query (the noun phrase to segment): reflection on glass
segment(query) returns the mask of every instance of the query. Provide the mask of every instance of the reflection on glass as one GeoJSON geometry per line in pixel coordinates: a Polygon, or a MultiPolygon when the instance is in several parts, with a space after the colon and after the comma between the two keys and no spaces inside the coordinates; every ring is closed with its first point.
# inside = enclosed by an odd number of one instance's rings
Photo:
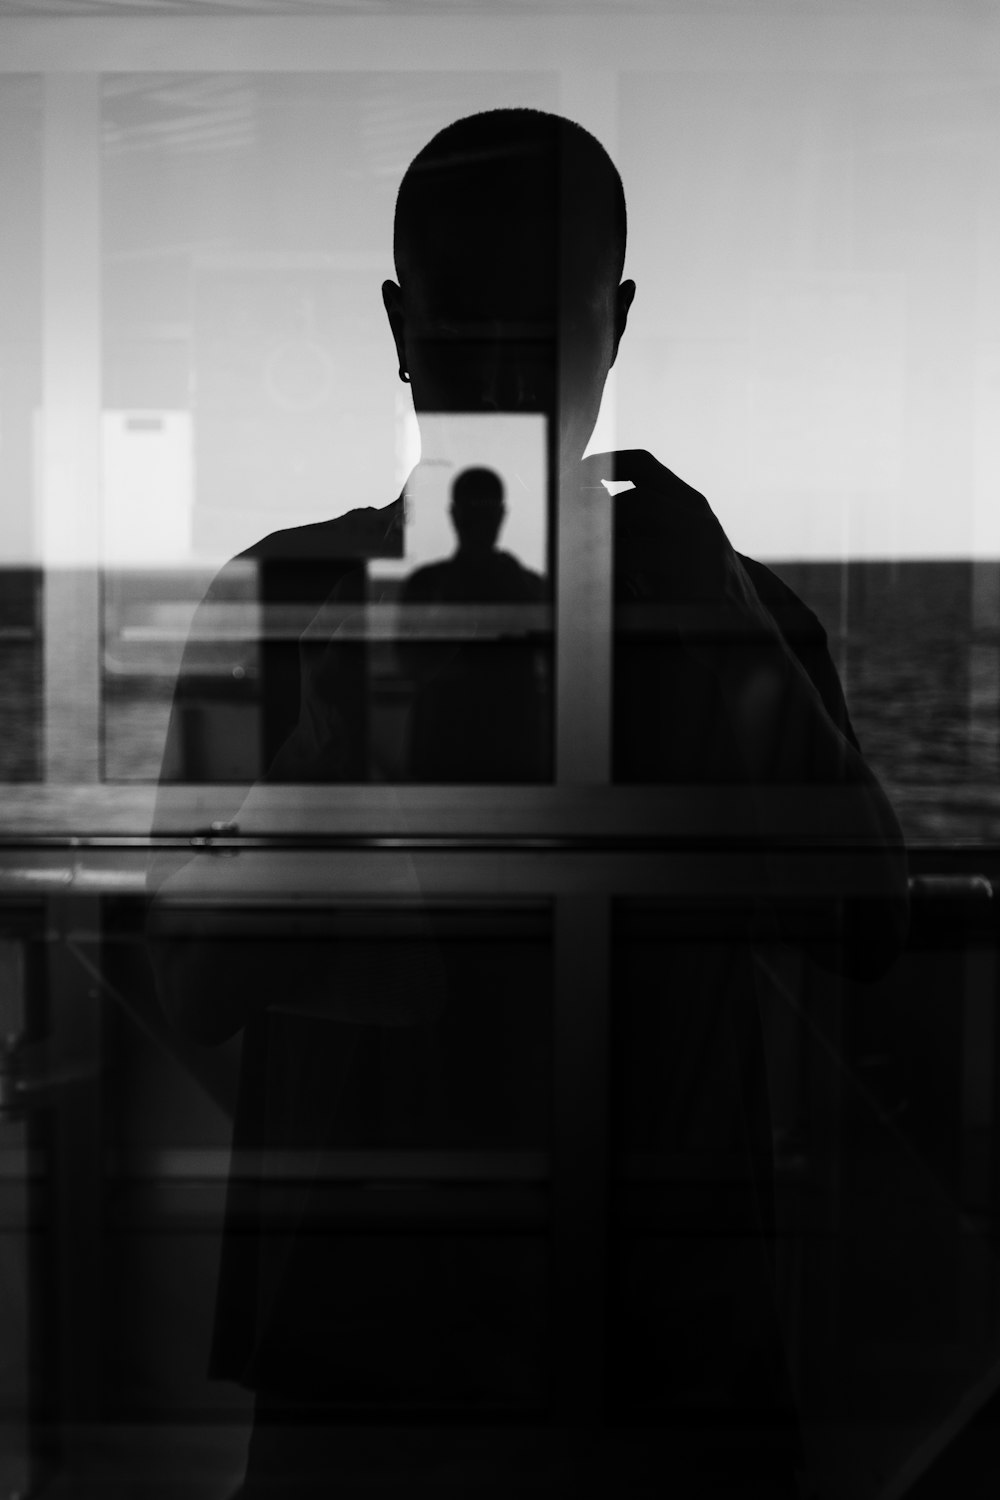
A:
{"type": "Polygon", "coordinates": [[[432,630],[435,619],[463,607],[471,642],[402,645],[399,660],[415,686],[408,736],[408,770],[413,781],[537,782],[545,776],[544,660],[534,646],[503,639],[505,622],[517,629],[517,606],[542,604],[547,594],[544,579],[498,545],[506,513],[502,481],[491,468],[467,468],[455,479],[448,513],[457,541],[452,557],[416,569],[402,584],[401,603],[404,616],[419,610],[432,630]]]}
{"type": "MultiPolygon", "coordinates": [[[[0,78],[4,264],[0,281],[0,781],[40,776],[42,611],[50,645],[45,685],[69,734],[98,701],[96,673],[73,693],[70,620],[86,618],[91,662],[101,652],[102,775],[166,783],[165,806],[235,818],[252,786],[272,820],[256,865],[246,840],[234,860],[193,852],[184,811],[159,851],[180,864],[161,995],[177,1037],[165,1039],[125,884],[97,917],[108,939],[77,993],[59,909],[47,906],[33,1002],[52,1016],[96,1017],[104,993],[169,1061],[155,1087],[133,1070],[138,1049],[108,1053],[106,1136],[51,1223],[79,1204],[118,1201],[103,1146],[215,1144],[175,1093],[197,1046],[237,1032],[244,1048],[221,1288],[216,1371],[257,1385],[259,1459],[286,1395],[375,1400],[433,1395],[539,1413],[552,1051],[558,1061],[577,1048],[587,1007],[567,965],[565,909],[441,911],[414,880],[400,908],[359,908],[354,850],[336,850],[304,897],[265,841],[291,808],[301,830],[312,806],[387,806],[394,798],[271,796],[276,782],[543,783],[552,780],[553,556],[549,458],[577,461],[601,397],[592,378],[610,346],[538,265],[523,159],[511,169],[515,254],[466,234],[467,189],[428,202],[408,250],[439,274],[407,307],[382,285],[400,365],[398,386],[377,285],[388,271],[392,194],[413,151],[439,125],[490,104],[557,103],[554,78],[395,73],[69,77],[45,82],[49,166],[66,158],[76,99],[101,157],[99,239],[96,177],[75,197],[72,175],[41,177],[39,79],[0,78]],[[101,533],[102,627],[53,566],[51,509],[33,513],[35,460],[46,484],[64,432],[94,439],[87,535],[101,533]],[[52,267],[104,257],[98,340],[95,277],[76,282],[71,338],[52,267]],[[510,1234],[479,1253],[460,1214],[496,1215],[510,1234]],[[416,1190],[438,1241],[404,1232],[416,1190]],[[65,377],[62,396],[40,415],[41,371],[65,377]],[[412,396],[423,452],[402,463],[412,396]],[[480,1196],[455,1171],[498,1174],[480,1196]],[[370,1225],[398,1231],[391,1258],[370,1225]]],[[[921,840],[984,839],[1000,814],[996,111],[975,80],[830,71],[626,76],[610,44],[605,66],[562,86],[595,92],[628,185],[634,269],[642,291],[620,363],[618,440],[646,474],[604,508],[615,531],[614,779],[634,786],[817,776],[809,735],[776,734],[772,765],[742,760],[731,722],[752,749],[765,716],[726,703],[719,669],[736,637],[705,621],[699,551],[674,525],[694,492],[639,450],[647,443],[704,489],[838,750],[859,745],[921,840]]],[[[996,926],[918,912],[908,953],[834,1039],[811,1023],[843,999],[824,991],[790,919],[792,980],[757,1047],[756,1004],[765,1006],[755,893],[730,912],[722,893],[703,903],[636,899],[612,913],[611,1181],[636,1243],[621,1245],[608,1286],[625,1330],[611,1353],[620,1402],[633,1414],[673,1399],[768,1398],[768,1380],[744,1361],[731,1391],[732,1345],[770,1298],[773,1150],[792,1175],[807,1153],[782,1155],[782,1136],[805,1132],[809,1151],[808,1214],[829,1185],[836,1235],[810,1234],[790,1297],[801,1352],[831,1404],[882,1419],[890,1401],[914,1423],[907,1441],[877,1433],[865,1456],[885,1478],[995,1357],[991,1158],[996,926]]],[[[212,1292],[201,1250],[196,1275],[174,1235],[147,1254],[115,1234],[108,1282],[127,1288],[107,1323],[108,1411],[137,1412],[187,1337],[200,1356],[205,1322],[192,1315],[186,1336],[130,1311],[158,1289],[212,1292]]],[[[903,930],[837,906],[865,973],[880,973],[903,930]]],[[[468,797],[480,809],[564,805],[589,819],[596,797],[468,797]]],[[[590,889],[573,931],[594,934],[592,1001],[604,975],[599,906],[590,889]]],[[[590,170],[579,225],[556,238],[579,252],[601,216],[590,170]]],[[[601,866],[573,849],[570,903],[601,866]]],[[[55,1107],[56,1137],[90,1109],[76,1094],[55,1107]]],[[[608,832],[638,836],[619,808],[636,805],[612,792],[608,832]]],[[[449,793],[395,799],[398,806],[448,810],[449,793]]]]}

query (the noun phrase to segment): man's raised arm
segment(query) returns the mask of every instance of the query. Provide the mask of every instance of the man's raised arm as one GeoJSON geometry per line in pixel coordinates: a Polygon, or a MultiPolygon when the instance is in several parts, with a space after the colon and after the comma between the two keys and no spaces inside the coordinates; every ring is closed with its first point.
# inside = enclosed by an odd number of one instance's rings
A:
{"type": "MultiPolygon", "coordinates": [[[[845,708],[841,724],[763,601],[748,568],[736,553],[704,497],[678,479],[642,449],[594,456],[582,462],[585,490],[607,479],[630,480],[636,489],[617,496],[616,571],[646,579],[650,598],[673,615],[675,639],[717,683],[744,779],[759,808],[757,820],[771,888],[770,912],[780,935],[793,939],[826,966],[855,977],[874,978],[886,971],[905,943],[909,920],[908,869],[903,834],[888,797],[850,735],[845,708]],[[798,903],[781,890],[778,866],[765,854],[772,838],[766,806],[783,789],[812,788],[802,839],[821,849],[858,851],[864,855],[866,889],[823,902],[798,903]]],[[[842,708],[843,702],[832,661],[827,667],[842,708]]]]}

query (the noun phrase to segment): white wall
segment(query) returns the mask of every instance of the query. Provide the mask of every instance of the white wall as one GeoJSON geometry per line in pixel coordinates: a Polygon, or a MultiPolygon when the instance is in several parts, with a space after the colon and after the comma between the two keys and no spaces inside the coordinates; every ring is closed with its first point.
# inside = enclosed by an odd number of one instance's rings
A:
{"type": "Polygon", "coordinates": [[[629,269],[639,288],[620,372],[620,437],[624,444],[655,444],[669,466],[707,493],[738,546],[766,557],[1000,556],[1000,86],[957,69],[901,76],[868,73],[860,56],[856,72],[648,73],[621,77],[620,159],[629,193],[632,230],[629,269]]]}
{"type": "MultiPolygon", "coordinates": [[[[192,411],[192,464],[176,463],[175,519],[149,532],[148,561],[159,560],[163,532],[191,535],[203,556],[226,554],[272,527],[391,498],[399,472],[398,380],[378,289],[391,267],[392,198],[406,162],[438,126],[464,112],[506,102],[569,109],[606,136],[624,176],[631,220],[627,271],[639,288],[599,439],[647,447],[709,497],[738,547],[766,558],[1000,557],[1000,49],[990,16],[927,3],[903,9],[880,3],[850,13],[832,5],[703,8],[651,18],[622,8],[504,21],[470,12],[462,26],[414,17],[337,25],[187,22],[4,24],[0,97],[8,145],[12,109],[25,144],[16,157],[30,180],[42,170],[32,69],[73,68],[103,72],[101,146],[102,380],[105,411],[192,411]],[[327,381],[321,399],[278,411],[262,376],[269,343],[320,346],[327,381]],[[273,292],[257,301],[258,329],[213,327],[205,287],[226,268],[271,268],[273,292]],[[302,287],[319,273],[329,278],[327,305],[302,287]]],[[[38,384],[30,326],[41,348],[45,306],[35,271],[45,194],[29,186],[17,191],[2,246],[8,282],[23,288],[0,356],[0,558],[38,555],[45,533],[22,459],[3,467],[3,452],[22,452],[29,383],[38,384]]],[[[108,532],[104,552],[121,557],[142,533],[132,519],[124,539],[108,532]]]]}

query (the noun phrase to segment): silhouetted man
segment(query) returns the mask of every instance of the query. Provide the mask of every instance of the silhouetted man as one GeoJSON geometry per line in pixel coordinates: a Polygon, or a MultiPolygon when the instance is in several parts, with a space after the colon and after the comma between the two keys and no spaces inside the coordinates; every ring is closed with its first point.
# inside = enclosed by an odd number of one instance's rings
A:
{"type": "MultiPolygon", "coordinates": [[[[417,685],[410,718],[408,767],[411,778],[419,782],[462,783],[541,782],[551,777],[545,725],[551,708],[543,689],[543,656],[528,640],[511,638],[528,634],[531,621],[513,619],[469,643],[412,645],[399,649],[398,657],[417,685]]],[[[463,469],[454,482],[449,513],[457,535],[457,548],[450,558],[418,568],[405,581],[400,600],[404,616],[411,606],[526,606],[542,604],[548,595],[544,579],[496,545],[506,513],[502,483],[494,471],[484,468],[463,469]]]]}
{"type": "MultiPolygon", "coordinates": [[[[621,180],[603,148],[581,127],[542,112],[511,109],[462,119],[435,136],[408,167],[397,201],[393,244],[398,280],[382,287],[402,378],[411,384],[416,414],[534,412],[547,417],[549,470],[584,503],[614,506],[616,620],[625,626],[634,607],[660,610],[656,636],[623,632],[615,647],[614,778],[619,781],[741,784],[752,804],[758,786],[806,783],[836,791],[811,832],[874,850],[870,899],[811,904],[805,937],[781,899],[688,910],[618,957],[614,980],[613,1153],[651,1155],[669,1167],[657,1204],[659,1238],[620,1250],[612,1293],[611,1408],[649,1433],[647,1486],[676,1482],[677,1494],[790,1495],[797,1452],[774,1313],[767,1245],[773,1219],[767,1094],[749,944],[761,919],[848,973],[878,974],[891,962],[906,932],[906,863],[895,815],[859,751],[820,623],[769,570],[735,553],[705,500],[644,451],[582,459],[636,291],[622,275],[627,223],[621,180]],[[635,488],[610,500],[602,479],[630,480],[635,488]]],[[[379,943],[363,964],[348,964],[337,945],[213,953],[211,943],[179,940],[155,904],[150,929],[163,1001],[178,1023],[208,1042],[244,1030],[243,1091],[233,1144],[310,1146],[495,1141],[479,1095],[496,1083],[498,1055],[527,1074],[507,1141],[545,1147],[545,1101],[539,1090],[538,1014],[513,981],[493,982],[498,958],[488,950],[449,967],[443,1000],[433,966],[406,974],[379,943]]],[[[263,1201],[235,1196],[225,1242],[213,1370],[258,1392],[246,1494],[328,1494],[342,1456],[343,1414],[352,1401],[412,1402],[424,1386],[446,1406],[481,1415],[492,1401],[544,1402],[544,1361],[528,1311],[539,1287],[525,1258],[437,1259],[414,1244],[367,1259],[329,1227],[320,1190],[297,1201],[295,1220],[266,1223],[263,1201]],[[282,1425],[299,1411],[318,1429],[308,1440],[282,1425]]],[[[275,737],[271,779],[352,780],[362,733],[339,621],[367,557],[400,551],[401,502],[268,538],[243,556],[262,569],[308,557],[319,611],[302,645],[300,677],[275,737]]],[[[584,1495],[598,1470],[581,1451],[555,1458],[539,1447],[535,1467],[499,1480],[497,1492],[584,1495]]],[[[410,1456],[398,1493],[442,1492],[451,1437],[410,1456]]],[[[454,1493],[491,1493],[481,1470],[462,1475],[454,1493]]],[[[606,1494],[630,1492],[613,1464],[601,1477],[606,1494]]],[[[182,671],[176,711],[183,715],[186,674],[182,671]]]]}

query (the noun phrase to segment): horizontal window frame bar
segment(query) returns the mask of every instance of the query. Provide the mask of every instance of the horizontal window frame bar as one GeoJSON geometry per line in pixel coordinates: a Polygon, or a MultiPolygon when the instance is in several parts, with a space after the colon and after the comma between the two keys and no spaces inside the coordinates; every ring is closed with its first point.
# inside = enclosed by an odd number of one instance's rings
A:
{"type": "MultiPolygon", "coordinates": [[[[277,784],[250,788],[244,783],[185,784],[115,783],[64,785],[0,782],[0,841],[29,845],[40,838],[78,843],[115,837],[150,839],[154,823],[157,838],[185,838],[232,833],[233,819],[220,818],[220,809],[238,809],[235,826],[242,836],[294,839],[299,837],[576,838],[635,836],[677,840],[706,839],[738,840],[766,827],[770,841],[809,844],[811,827],[829,826],[831,805],[837,798],[846,803],[857,794],[846,788],[793,785],[748,788],[734,785],[513,786],[501,785],[277,784]]],[[[1000,818],[1000,793],[994,788],[996,818],[1000,818]]]]}
{"type": "MultiPolygon", "coordinates": [[[[209,852],[192,855],[158,892],[158,904],[164,912],[229,907],[328,905],[347,899],[412,905],[481,895],[503,900],[512,897],[598,894],[621,897],[655,894],[688,898],[758,897],[762,888],[761,852],[728,849],[657,849],[648,851],[486,850],[455,848],[433,851],[395,847],[386,849],[314,850],[257,849],[221,856],[209,852]]],[[[0,897],[67,895],[140,897],[147,893],[148,856],[142,849],[82,850],[70,861],[59,850],[26,850],[0,861],[0,897]]],[[[803,899],[886,894],[883,851],[829,849],[767,851],[773,890],[803,899]]]]}

